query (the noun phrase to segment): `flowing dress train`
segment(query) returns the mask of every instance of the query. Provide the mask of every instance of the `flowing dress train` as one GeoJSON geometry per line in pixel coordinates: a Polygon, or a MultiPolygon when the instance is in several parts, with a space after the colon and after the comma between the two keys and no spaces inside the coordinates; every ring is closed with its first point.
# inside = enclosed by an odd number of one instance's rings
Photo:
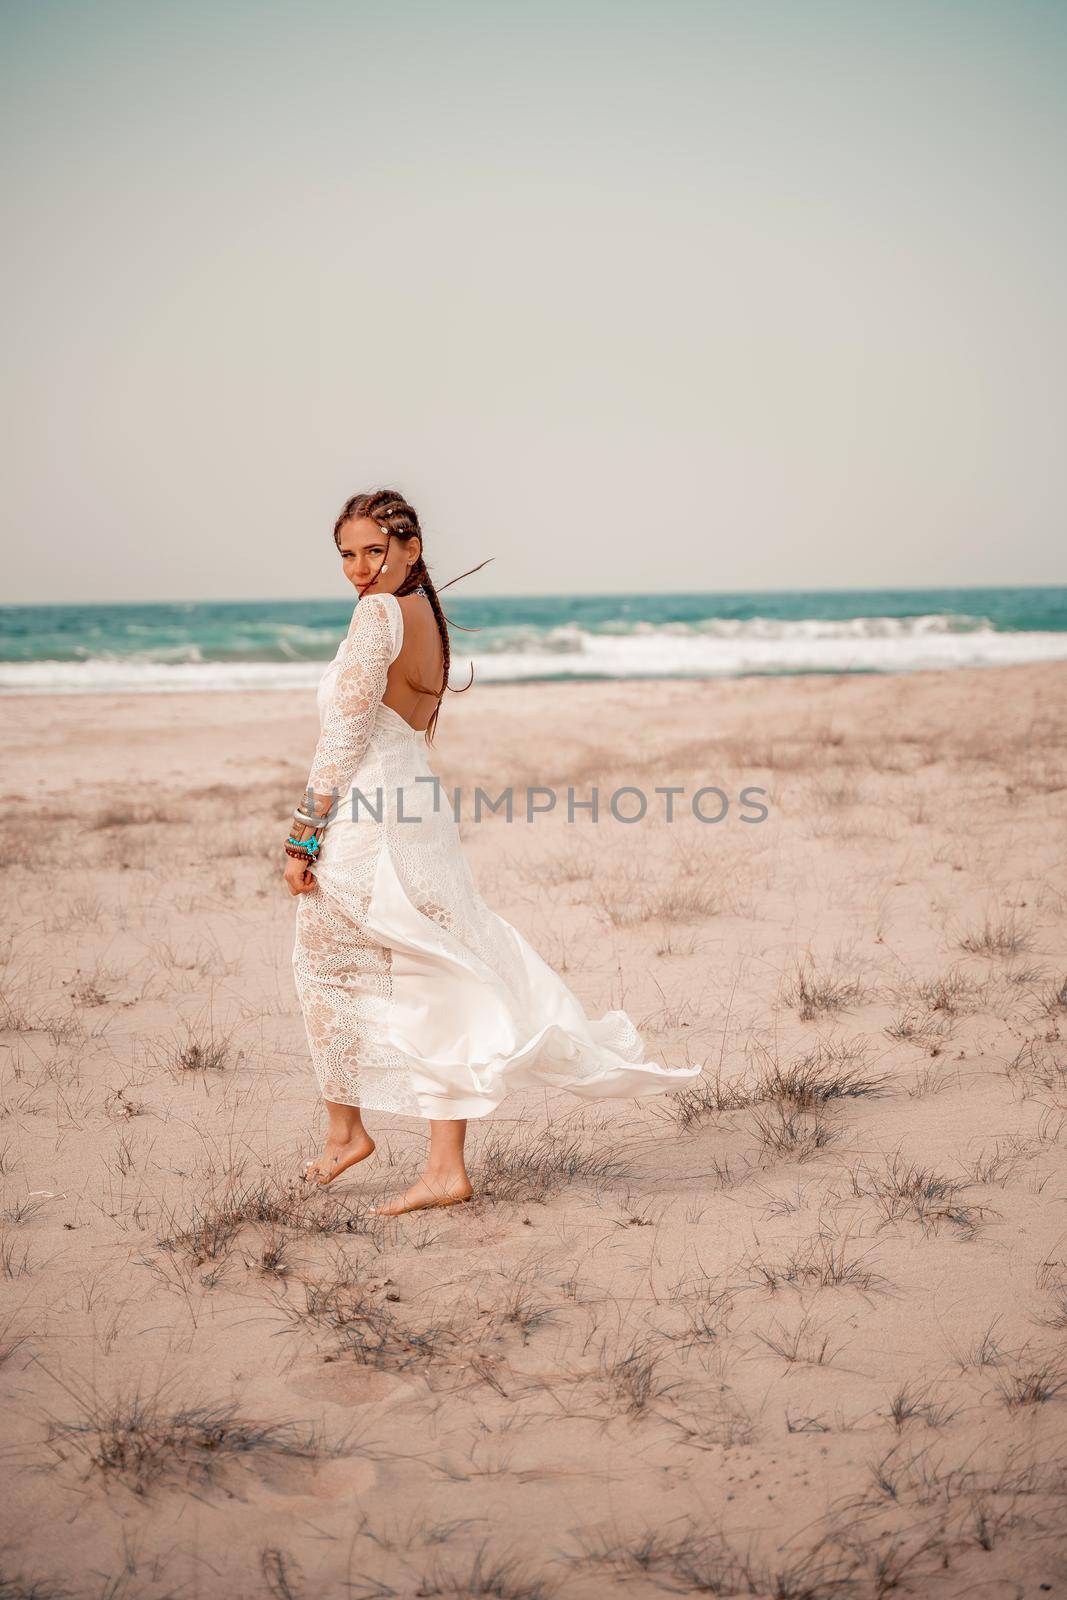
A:
{"type": "Polygon", "coordinates": [[[595,1020],[516,928],[491,910],[477,891],[451,807],[428,763],[424,735],[383,702],[387,673],[403,644],[403,610],[394,595],[366,594],[356,605],[349,631],[317,687],[320,735],[307,785],[318,794],[336,793],[340,800],[312,869],[318,886],[298,898],[292,963],[311,1056],[322,1097],[334,1102],[426,1118],[463,1119],[489,1115],[514,1089],[563,1089],[585,1099],[640,1097],[687,1087],[703,1068],[671,1069],[643,1061],[643,1043],[630,1017],[617,1009],[595,1020]]]}

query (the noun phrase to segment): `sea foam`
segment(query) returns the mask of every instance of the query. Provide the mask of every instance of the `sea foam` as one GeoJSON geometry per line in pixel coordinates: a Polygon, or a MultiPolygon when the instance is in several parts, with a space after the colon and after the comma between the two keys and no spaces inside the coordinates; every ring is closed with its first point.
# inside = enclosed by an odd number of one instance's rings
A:
{"type": "MultiPolygon", "coordinates": [[[[832,619],[708,618],[690,622],[617,621],[593,632],[568,622],[542,629],[520,623],[482,630],[475,654],[453,654],[451,680],[455,688],[467,683],[471,661],[477,682],[492,683],[601,679],[712,678],[755,674],[872,673],[1029,663],[1067,658],[1067,632],[999,631],[981,616],[933,613],[910,617],[876,616],[832,619]]],[[[124,655],[107,653],[76,660],[35,660],[0,663],[0,693],[92,693],[309,689],[317,683],[327,663],[326,659],[204,660],[194,644],[124,655]]]]}

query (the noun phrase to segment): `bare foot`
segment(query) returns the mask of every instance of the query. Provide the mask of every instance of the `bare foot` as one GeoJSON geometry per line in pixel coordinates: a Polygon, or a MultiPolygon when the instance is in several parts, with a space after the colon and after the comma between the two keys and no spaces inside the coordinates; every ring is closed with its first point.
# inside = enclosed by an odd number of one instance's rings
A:
{"type": "Polygon", "coordinates": [[[396,1200],[368,1209],[371,1215],[394,1216],[425,1207],[450,1205],[470,1201],[474,1192],[466,1177],[447,1182],[420,1177],[412,1187],[396,1200]]]}
{"type": "Polygon", "coordinates": [[[302,1181],[319,1187],[326,1186],[348,1168],[371,1155],[377,1146],[368,1134],[364,1133],[349,1143],[327,1137],[323,1156],[319,1160],[306,1162],[302,1181]]]}

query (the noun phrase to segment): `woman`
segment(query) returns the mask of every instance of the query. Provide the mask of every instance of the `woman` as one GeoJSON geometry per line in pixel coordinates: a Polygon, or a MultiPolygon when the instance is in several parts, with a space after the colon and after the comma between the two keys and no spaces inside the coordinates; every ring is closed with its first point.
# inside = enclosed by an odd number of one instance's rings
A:
{"type": "Polygon", "coordinates": [[[360,1114],[369,1109],[424,1117],[431,1125],[426,1170],[399,1199],[371,1209],[382,1216],[469,1200],[473,1191],[463,1162],[467,1119],[488,1115],[512,1089],[561,1087],[587,1099],[642,1096],[685,1086],[701,1068],[672,1071],[642,1061],[642,1041],[627,1014],[617,1010],[591,1021],[576,998],[514,927],[490,910],[478,893],[460,843],[458,826],[424,755],[448,682],[450,651],[447,623],[426,566],[418,517],[400,493],[384,489],[348,500],[333,530],[345,575],[359,593],[351,625],[317,690],[321,729],[305,795],[287,842],[286,883],[298,900],[293,965],[312,1059],[330,1119],[324,1155],[307,1166],[305,1180],[323,1187],[376,1148],[360,1114]]]}

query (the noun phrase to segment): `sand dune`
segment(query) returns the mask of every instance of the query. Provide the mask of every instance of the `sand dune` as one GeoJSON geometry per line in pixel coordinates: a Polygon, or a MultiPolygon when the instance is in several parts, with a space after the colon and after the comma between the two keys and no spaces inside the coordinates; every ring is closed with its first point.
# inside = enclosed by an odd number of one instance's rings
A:
{"type": "Polygon", "coordinates": [[[588,1109],[572,1099],[517,1095],[468,1131],[473,1205],[382,1220],[366,1208],[415,1176],[426,1140],[419,1122],[369,1115],[379,1152],[322,1194],[297,1183],[322,1121],[289,966],[295,905],[281,881],[280,838],[315,745],[310,693],[5,698],[0,1153],[3,1187],[0,1370],[6,1425],[5,1594],[576,1597],[689,1594],[803,1597],[1059,1593],[1067,1583],[1067,1192],[1067,663],[888,677],[516,686],[448,698],[430,759],[446,786],[559,790],[560,805],[531,821],[463,815],[464,840],[482,892],[563,974],[591,1011],[623,1005],[643,1029],[652,1060],[707,1063],[693,1092],[588,1109]],[[624,787],[649,796],[643,822],[615,821],[606,801],[624,787]],[[601,820],[564,817],[566,786],[601,792],[601,820]],[[690,797],[716,786],[731,804],[718,825],[696,819],[690,797]],[[741,821],[744,788],[765,790],[766,820],[741,821]],[[656,787],[684,791],[668,825],[656,787]]]}

